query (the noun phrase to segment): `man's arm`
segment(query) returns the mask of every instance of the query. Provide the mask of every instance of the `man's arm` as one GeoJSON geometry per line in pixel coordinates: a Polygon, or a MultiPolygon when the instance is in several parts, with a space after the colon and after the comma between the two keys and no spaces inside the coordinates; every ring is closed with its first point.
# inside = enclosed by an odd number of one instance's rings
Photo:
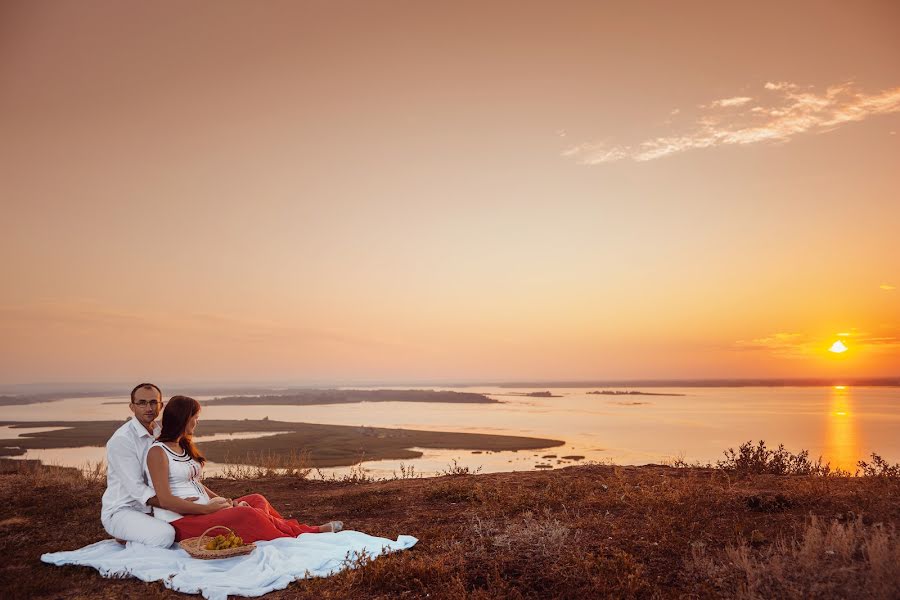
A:
{"type": "Polygon", "coordinates": [[[144,505],[158,506],[158,499],[154,505],[148,502],[156,496],[156,492],[150,487],[144,483],[143,457],[139,457],[135,447],[123,438],[115,437],[107,443],[107,455],[108,471],[115,471],[129,495],[144,505]]]}

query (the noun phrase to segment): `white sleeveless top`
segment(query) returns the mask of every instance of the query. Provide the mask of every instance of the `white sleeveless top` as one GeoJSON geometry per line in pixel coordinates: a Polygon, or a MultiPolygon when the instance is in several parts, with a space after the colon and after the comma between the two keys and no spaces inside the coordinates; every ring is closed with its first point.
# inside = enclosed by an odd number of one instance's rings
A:
{"type": "MultiPolygon", "coordinates": [[[[186,451],[176,452],[162,442],[156,441],[151,445],[150,450],[156,447],[161,447],[168,460],[169,484],[172,495],[182,498],[198,497],[197,504],[208,504],[210,499],[205,489],[200,483],[202,476],[202,465],[188,455],[186,451]]],[[[153,516],[167,522],[176,520],[184,516],[176,512],[158,507],[153,507],[153,516]]],[[[148,482],[152,488],[153,484],[145,461],[145,469],[148,482]]]]}

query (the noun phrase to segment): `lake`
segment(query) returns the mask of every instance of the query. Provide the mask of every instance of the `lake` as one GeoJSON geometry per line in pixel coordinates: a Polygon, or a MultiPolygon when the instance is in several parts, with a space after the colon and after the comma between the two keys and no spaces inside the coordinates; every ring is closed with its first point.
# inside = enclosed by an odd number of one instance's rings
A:
{"type": "MultiPolygon", "coordinates": [[[[474,453],[467,451],[427,450],[421,459],[402,462],[424,474],[440,472],[454,460],[460,465],[488,472],[552,468],[580,462],[563,456],[582,456],[589,460],[628,464],[657,463],[679,457],[689,462],[721,459],[723,450],[749,440],[765,440],[771,448],[783,443],[791,452],[807,449],[813,459],[821,456],[834,465],[854,471],[856,462],[876,452],[890,462],[900,462],[900,387],[843,387],[643,388],[645,392],[683,394],[676,396],[587,394],[599,388],[507,388],[475,386],[433,389],[483,393],[503,403],[474,404],[385,402],[310,406],[207,406],[203,410],[197,432],[202,437],[203,419],[269,419],[283,421],[533,436],[566,440],[565,446],[541,451],[474,453]],[[560,397],[537,397],[514,395],[547,390],[560,397]]],[[[0,408],[0,420],[32,421],[124,419],[130,415],[127,393],[119,397],[65,399],[53,402],[0,408]]],[[[25,457],[76,467],[103,458],[103,448],[30,451],[25,457]]],[[[399,471],[400,461],[376,461],[362,464],[376,476],[386,476],[399,471]]],[[[3,438],[15,437],[18,431],[0,431],[3,438]]],[[[326,471],[339,475],[349,470],[339,468],[326,471]]],[[[271,434],[252,433],[234,435],[258,437],[271,434]]],[[[229,439],[226,434],[207,439],[229,439]]],[[[354,389],[392,389],[375,387],[354,389]]]]}

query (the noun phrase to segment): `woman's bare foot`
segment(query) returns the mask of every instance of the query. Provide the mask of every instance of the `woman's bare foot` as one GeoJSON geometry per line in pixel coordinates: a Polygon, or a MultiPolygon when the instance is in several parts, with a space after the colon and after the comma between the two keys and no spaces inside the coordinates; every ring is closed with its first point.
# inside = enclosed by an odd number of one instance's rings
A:
{"type": "Polygon", "coordinates": [[[329,532],[333,532],[335,533],[341,531],[343,528],[343,523],[340,521],[333,521],[319,526],[320,533],[329,532]]]}

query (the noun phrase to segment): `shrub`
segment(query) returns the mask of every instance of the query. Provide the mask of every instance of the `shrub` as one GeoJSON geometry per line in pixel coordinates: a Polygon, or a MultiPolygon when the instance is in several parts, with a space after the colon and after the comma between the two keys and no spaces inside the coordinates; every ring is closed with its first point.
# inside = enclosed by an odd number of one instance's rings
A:
{"type": "Polygon", "coordinates": [[[765,474],[778,475],[813,475],[822,476],[847,474],[839,470],[832,469],[829,463],[823,464],[821,456],[816,462],[812,462],[809,458],[807,450],[802,450],[797,454],[793,454],[785,449],[783,444],[779,444],[778,448],[774,450],[767,448],[764,441],[760,440],[755,447],[751,441],[746,442],[739,447],[737,452],[732,447],[724,451],[725,459],[717,461],[716,467],[727,472],[742,476],[765,474]]]}
{"type": "Polygon", "coordinates": [[[481,466],[473,469],[468,466],[460,466],[456,459],[452,459],[452,464],[448,464],[447,468],[442,470],[440,474],[445,475],[457,476],[464,475],[471,475],[479,473],[483,467],[481,466]]]}
{"type": "Polygon", "coordinates": [[[315,468],[317,478],[322,481],[346,483],[351,484],[361,484],[372,483],[385,480],[371,475],[367,469],[363,467],[360,460],[360,462],[350,467],[349,472],[339,477],[333,473],[326,475],[320,468],[315,468]]]}
{"type": "Polygon", "coordinates": [[[400,465],[400,472],[399,476],[395,470],[393,473],[393,480],[398,480],[415,479],[423,477],[420,472],[416,472],[415,465],[410,465],[408,466],[401,462],[400,465]]]}
{"type": "Polygon", "coordinates": [[[861,460],[857,463],[864,477],[889,478],[900,478],[900,463],[891,465],[885,461],[882,457],[875,453],[871,453],[872,460],[871,464],[861,460]]]}

